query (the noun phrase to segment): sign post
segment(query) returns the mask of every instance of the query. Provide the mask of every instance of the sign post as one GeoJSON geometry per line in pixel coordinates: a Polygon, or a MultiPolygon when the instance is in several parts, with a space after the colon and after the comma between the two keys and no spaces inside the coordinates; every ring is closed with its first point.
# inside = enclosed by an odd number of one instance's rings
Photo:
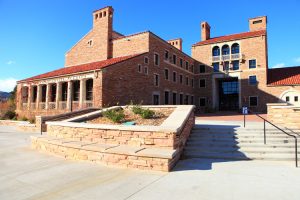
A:
{"type": "Polygon", "coordinates": [[[242,111],[244,118],[244,127],[245,129],[246,117],[247,113],[248,115],[248,107],[244,106],[242,107],[242,111]]]}

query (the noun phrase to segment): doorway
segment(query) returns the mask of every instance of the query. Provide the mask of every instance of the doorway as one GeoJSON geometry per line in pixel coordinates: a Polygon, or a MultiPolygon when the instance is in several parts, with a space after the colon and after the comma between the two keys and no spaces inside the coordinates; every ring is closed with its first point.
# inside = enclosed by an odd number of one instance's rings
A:
{"type": "Polygon", "coordinates": [[[222,111],[235,111],[239,109],[239,86],[238,79],[227,79],[223,80],[219,80],[219,110],[222,111]]]}

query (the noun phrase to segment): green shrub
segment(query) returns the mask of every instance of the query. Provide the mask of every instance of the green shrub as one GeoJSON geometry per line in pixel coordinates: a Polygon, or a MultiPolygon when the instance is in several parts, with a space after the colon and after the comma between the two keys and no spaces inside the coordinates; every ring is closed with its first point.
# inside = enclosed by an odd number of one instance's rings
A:
{"type": "Polygon", "coordinates": [[[21,121],[28,121],[28,118],[24,116],[19,119],[21,121]]]}
{"type": "Polygon", "coordinates": [[[3,116],[4,119],[16,119],[16,117],[17,117],[15,112],[14,111],[10,111],[10,110],[6,112],[3,116]]]}
{"type": "Polygon", "coordinates": [[[35,124],[35,118],[31,118],[30,120],[29,118],[29,121],[31,124],[35,124]]]}
{"type": "Polygon", "coordinates": [[[123,110],[108,110],[103,112],[103,116],[106,117],[116,123],[120,123],[120,122],[124,121],[125,115],[123,110]]]}
{"type": "Polygon", "coordinates": [[[142,107],[138,105],[134,105],[132,108],[132,112],[135,114],[137,114],[141,115],[141,113],[142,113],[144,109],[140,108],[142,107]]]}
{"type": "Polygon", "coordinates": [[[149,119],[154,117],[155,113],[154,111],[147,109],[142,109],[142,110],[141,114],[140,114],[143,119],[149,119]]]}

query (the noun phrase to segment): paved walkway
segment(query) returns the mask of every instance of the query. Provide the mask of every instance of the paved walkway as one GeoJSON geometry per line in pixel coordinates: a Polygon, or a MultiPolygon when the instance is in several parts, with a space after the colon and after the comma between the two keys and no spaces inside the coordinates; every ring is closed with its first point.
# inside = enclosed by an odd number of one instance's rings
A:
{"type": "Polygon", "coordinates": [[[258,161],[249,161],[227,162],[219,160],[197,159],[181,160],[172,173],[167,173],[122,169],[86,162],[70,161],[54,156],[34,151],[29,148],[29,136],[32,134],[16,132],[13,128],[0,126],[0,200],[24,199],[33,200],[90,199],[114,199],[118,200],[131,199],[142,200],[155,199],[176,199],[227,200],[269,200],[296,200],[300,199],[300,168],[296,169],[293,163],[258,161]]]}

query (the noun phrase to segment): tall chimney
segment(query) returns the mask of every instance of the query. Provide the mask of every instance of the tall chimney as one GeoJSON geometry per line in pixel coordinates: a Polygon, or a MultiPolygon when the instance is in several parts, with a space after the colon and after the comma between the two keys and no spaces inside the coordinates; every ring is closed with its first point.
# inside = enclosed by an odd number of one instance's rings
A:
{"type": "Polygon", "coordinates": [[[206,22],[202,22],[201,25],[201,40],[204,41],[210,39],[210,25],[206,22]]]}

